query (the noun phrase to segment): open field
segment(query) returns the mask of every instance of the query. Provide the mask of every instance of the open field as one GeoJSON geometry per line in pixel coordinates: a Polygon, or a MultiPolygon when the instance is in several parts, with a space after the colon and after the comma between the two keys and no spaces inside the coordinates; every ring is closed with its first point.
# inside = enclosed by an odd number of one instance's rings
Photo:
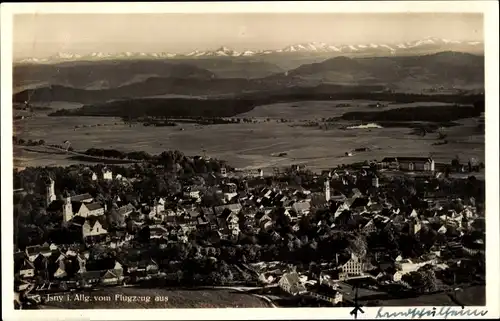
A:
{"type": "MultiPolygon", "coordinates": [[[[379,128],[343,130],[339,128],[321,129],[314,127],[290,126],[304,120],[312,120],[338,116],[353,107],[335,107],[335,105],[348,102],[337,101],[303,102],[261,106],[239,117],[272,118],[269,122],[229,124],[202,126],[191,124],[182,124],[176,127],[147,127],[137,124],[130,127],[117,118],[107,117],[49,117],[42,115],[15,122],[14,134],[21,139],[45,140],[49,144],[59,144],[68,139],[75,150],[80,151],[92,148],[111,148],[126,152],[142,150],[154,154],[160,153],[165,150],[179,150],[188,155],[201,155],[204,148],[208,156],[227,160],[233,167],[250,169],[279,167],[302,163],[313,169],[329,168],[341,164],[375,159],[379,160],[387,156],[426,156],[431,153],[437,162],[449,162],[457,154],[463,160],[473,157],[480,161],[484,161],[484,133],[477,128],[478,119],[465,119],[456,122],[462,125],[442,129],[447,136],[448,145],[431,145],[437,141],[437,134],[429,134],[423,137],[410,134],[412,130],[408,128],[379,128]],[[345,157],[345,153],[361,147],[370,148],[368,152],[354,153],[353,157],[345,157]],[[294,123],[278,123],[274,119],[286,118],[294,123]],[[286,157],[274,157],[279,153],[287,153],[286,157]]],[[[20,167],[33,166],[67,165],[76,161],[67,160],[65,155],[50,155],[21,151],[16,148],[15,155],[16,165],[20,167]]],[[[368,101],[358,102],[349,102],[358,110],[375,109],[366,105],[373,103],[368,101]]],[[[402,105],[392,104],[382,108],[396,108],[402,105]]],[[[429,107],[435,103],[426,103],[429,107]]]]}
{"type": "Polygon", "coordinates": [[[437,102],[401,103],[395,103],[384,101],[356,100],[337,100],[333,101],[308,101],[279,103],[259,106],[248,112],[235,117],[243,118],[247,117],[252,118],[263,118],[280,119],[282,118],[296,120],[318,120],[324,118],[340,117],[345,113],[353,111],[358,111],[362,112],[367,111],[385,110],[399,108],[423,106],[431,107],[448,106],[454,105],[449,103],[437,102]],[[384,107],[374,107],[369,105],[380,103],[384,107]],[[342,107],[336,105],[346,104],[350,106],[342,107]]]}
{"type": "Polygon", "coordinates": [[[62,302],[49,302],[42,306],[43,309],[102,309],[100,308],[123,309],[160,308],[218,308],[260,308],[269,307],[269,304],[263,300],[252,295],[241,293],[235,290],[229,289],[195,289],[191,290],[181,289],[155,289],[128,287],[109,287],[111,288],[80,292],[80,293],[95,299],[89,302],[75,301],[75,293],[70,293],[70,300],[65,300],[62,302]],[[116,295],[122,295],[125,297],[139,296],[143,297],[148,296],[151,298],[150,302],[125,302],[116,295]],[[155,302],[155,297],[169,298],[166,302],[155,302]]]}

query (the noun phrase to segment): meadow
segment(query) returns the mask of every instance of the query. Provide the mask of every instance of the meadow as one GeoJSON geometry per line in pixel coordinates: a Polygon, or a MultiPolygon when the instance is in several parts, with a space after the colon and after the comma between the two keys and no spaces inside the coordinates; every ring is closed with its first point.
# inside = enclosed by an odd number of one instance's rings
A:
{"type": "MultiPolygon", "coordinates": [[[[448,145],[433,145],[438,139],[436,133],[420,136],[413,135],[411,129],[401,127],[354,129],[345,130],[336,125],[327,130],[316,127],[295,126],[306,121],[316,121],[324,118],[337,117],[350,110],[373,110],[374,101],[319,101],[276,104],[257,107],[248,113],[242,114],[236,118],[251,117],[260,121],[256,123],[245,123],[202,126],[191,124],[181,124],[175,127],[147,127],[140,124],[126,125],[120,119],[111,117],[50,117],[40,114],[33,118],[16,121],[14,129],[15,135],[22,139],[44,140],[49,144],[62,144],[64,140],[69,140],[74,149],[79,151],[91,148],[111,148],[126,152],[135,151],[144,151],[154,154],[160,153],[165,150],[179,150],[188,155],[206,155],[228,161],[234,167],[244,169],[268,168],[302,164],[314,170],[330,168],[338,165],[367,160],[380,160],[387,156],[427,156],[431,154],[436,161],[449,163],[457,154],[463,161],[473,158],[484,162],[484,131],[477,129],[478,119],[466,119],[457,121],[460,125],[440,130],[447,135],[448,145]],[[357,148],[369,148],[367,152],[353,152],[352,157],[345,156],[345,152],[351,152],[357,148]],[[336,107],[347,102],[352,107],[336,107]],[[280,153],[287,153],[284,157],[272,156],[280,153]],[[280,123],[282,118],[290,122],[280,123]]],[[[16,147],[15,152],[16,166],[22,167],[31,166],[66,165],[76,162],[66,159],[65,155],[50,155],[21,151],[16,147]]],[[[415,104],[392,104],[381,102],[388,105],[380,108],[386,109],[415,106],[415,104]]],[[[433,108],[438,108],[439,103],[418,103],[433,108]]]]}

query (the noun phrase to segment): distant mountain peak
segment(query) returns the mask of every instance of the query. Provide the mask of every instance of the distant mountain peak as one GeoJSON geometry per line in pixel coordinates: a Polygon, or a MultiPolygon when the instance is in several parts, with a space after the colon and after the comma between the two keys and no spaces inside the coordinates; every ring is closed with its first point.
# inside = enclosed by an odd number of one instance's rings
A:
{"type": "Polygon", "coordinates": [[[16,61],[20,63],[47,63],[64,61],[87,60],[118,59],[155,59],[178,58],[229,57],[249,57],[262,55],[283,54],[321,54],[330,53],[335,55],[350,54],[358,54],[367,56],[386,55],[401,55],[430,53],[444,51],[482,52],[481,45],[484,43],[480,41],[460,41],[434,37],[427,37],[422,39],[397,43],[375,43],[373,42],[361,44],[329,44],[322,42],[309,42],[293,44],[280,49],[270,50],[245,50],[240,52],[223,45],[214,50],[196,50],[182,54],[163,52],[148,53],[144,52],[128,52],[116,53],[94,52],[84,55],[62,52],[56,54],[47,58],[27,58],[16,61]]]}

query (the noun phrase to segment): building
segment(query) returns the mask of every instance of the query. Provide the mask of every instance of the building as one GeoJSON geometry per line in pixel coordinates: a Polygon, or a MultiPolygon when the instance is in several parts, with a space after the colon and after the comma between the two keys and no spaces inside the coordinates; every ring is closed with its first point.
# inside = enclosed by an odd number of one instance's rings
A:
{"type": "Polygon", "coordinates": [[[55,182],[52,178],[48,177],[45,183],[46,197],[46,205],[49,206],[52,202],[56,200],[55,189],[55,182]]]}
{"type": "Polygon", "coordinates": [[[365,266],[360,257],[359,257],[353,253],[352,253],[350,258],[346,263],[341,266],[341,271],[342,269],[341,276],[344,278],[348,278],[352,276],[359,276],[363,275],[365,266]]]}
{"type": "Polygon", "coordinates": [[[325,194],[325,198],[326,202],[329,202],[330,200],[330,182],[327,178],[327,180],[325,180],[324,186],[325,194]]]}
{"type": "Polygon", "coordinates": [[[96,218],[90,218],[85,220],[85,222],[82,227],[82,235],[84,239],[88,237],[95,236],[103,235],[108,233],[106,229],[102,226],[101,222],[96,218]]]}
{"type": "Polygon", "coordinates": [[[422,267],[428,264],[435,265],[438,263],[434,260],[430,260],[417,262],[413,262],[412,260],[408,259],[403,259],[401,260],[397,260],[396,267],[397,271],[394,273],[393,278],[394,281],[397,282],[401,281],[403,275],[413,272],[417,271],[422,267]]]}
{"type": "Polygon", "coordinates": [[[373,219],[370,219],[362,228],[362,232],[366,234],[370,234],[373,233],[377,231],[377,228],[373,219]]]}
{"type": "Polygon", "coordinates": [[[63,222],[66,223],[72,220],[75,216],[79,216],[84,218],[92,216],[99,216],[104,214],[104,207],[99,203],[94,203],[72,202],[70,197],[68,197],[64,200],[63,211],[63,222]]]}
{"type": "Polygon", "coordinates": [[[295,202],[291,207],[292,210],[296,212],[298,216],[302,216],[310,214],[311,206],[309,201],[298,201],[300,202],[295,202]]]}
{"type": "Polygon", "coordinates": [[[33,263],[29,260],[28,259],[24,259],[24,261],[19,271],[19,274],[21,278],[29,278],[34,277],[35,273],[35,267],[33,263]]]}
{"type": "Polygon", "coordinates": [[[435,163],[433,159],[429,157],[387,157],[382,160],[381,165],[383,168],[394,169],[398,169],[404,171],[435,171],[435,163]]]}
{"type": "Polygon", "coordinates": [[[104,180],[111,180],[113,179],[113,175],[112,171],[107,168],[104,168],[102,171],[102,175],[104,180]]]}
{"type": "Polygon", "coordinates": [[[281,289],[282,289],[286,292],[293,295],[303,294],[303,293],[307,292],[307,290],[303,284],[301,282],[299,276],[296,272],[293,272],[289,273],[285,273],[281,278],[278,283],[281,289]]]}
{"type": "Polygon", "coordinates": [[[50,244],[45,244],[43,245],[27,246],[25,250],[25,252],[29,260],[32,262],[40,255],[47,257],[51,256],[53,251],[57,250],[57,246],[53,244],[49,245],[50,244]]]}
{"type": "Polygon", "coordinates": [[[83,193],[85,194],[81,194],[73,196],[69,199],[71,199],[71,202],[76,202],[89,203],[93,202],[93,196],[88,193],[83,193]]]}

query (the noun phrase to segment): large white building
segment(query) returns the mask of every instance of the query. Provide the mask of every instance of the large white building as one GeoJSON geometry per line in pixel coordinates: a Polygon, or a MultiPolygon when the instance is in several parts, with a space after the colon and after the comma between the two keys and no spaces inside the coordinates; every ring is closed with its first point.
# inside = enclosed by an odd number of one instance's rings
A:
{"type": "Polygon", "coordinates": [[[387,157],[382,160],[381,165],[383,168],[397,169],[405,171],[435,171],[435,163],[433,159],[429,157],[387,157]]]}

